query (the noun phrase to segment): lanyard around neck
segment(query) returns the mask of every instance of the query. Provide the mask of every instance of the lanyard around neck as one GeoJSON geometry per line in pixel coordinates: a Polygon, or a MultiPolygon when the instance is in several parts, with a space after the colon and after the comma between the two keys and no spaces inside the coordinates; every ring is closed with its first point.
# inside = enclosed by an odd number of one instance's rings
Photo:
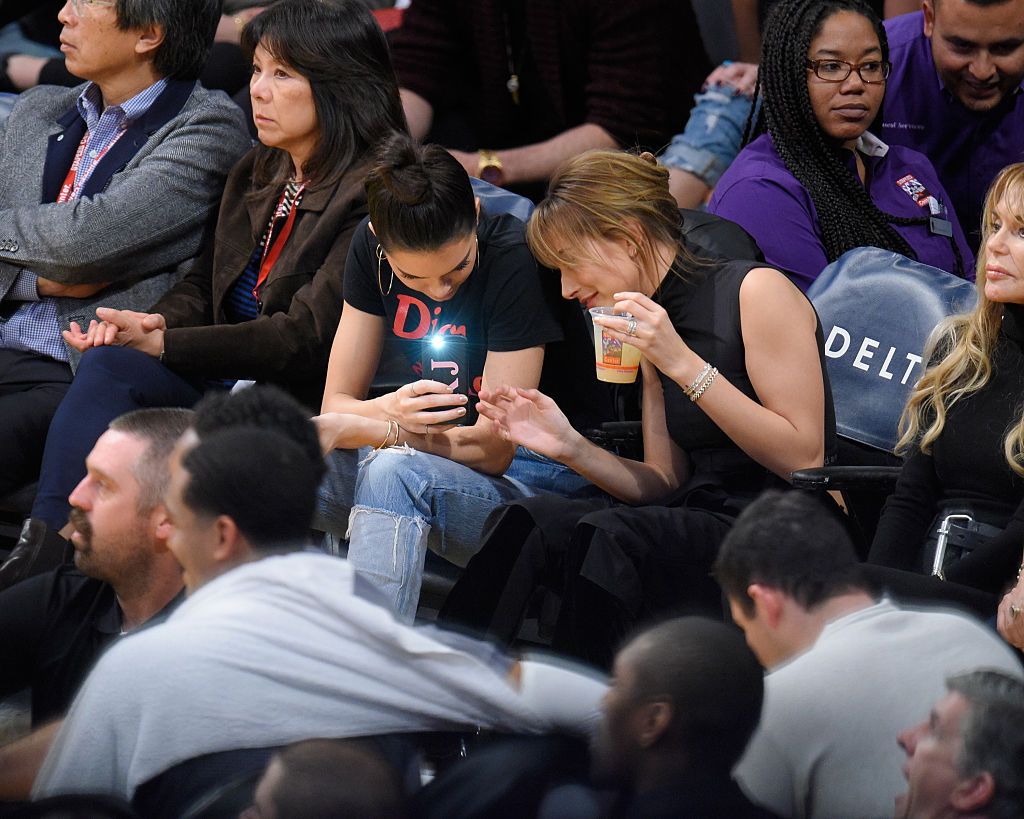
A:
{"type": "Polygon", "coordinates": [[[80,143],[70,169],[58,195],[57,202],[62,203],[78,198],[82,188],[95,167],[103,158],[108,151],[112,148],[125,132],[124,130],[119,131],[115,137],[88,164],[84,169],[82,165],[90,135],[88,129],[80,143]]]}
{"type": "Polygon", "coordinates": [[[298,202],[307,184],[303,183],[296,191],[289,207],[284,225],[275,237],[273,227],[274,223],[283,215],[282,211],[287,199],[288,193],[287,186],[277,206],[264,246],[263,255],[257,280],[252,292],[253,298],[258,300],[258,293],[282,251],[293,226],[296,216],[298,202]]]}

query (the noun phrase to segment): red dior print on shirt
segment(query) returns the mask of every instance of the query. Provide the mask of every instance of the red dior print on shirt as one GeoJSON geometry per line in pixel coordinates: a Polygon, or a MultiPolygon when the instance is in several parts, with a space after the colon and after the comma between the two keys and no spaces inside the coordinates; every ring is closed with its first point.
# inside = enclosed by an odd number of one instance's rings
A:
{"type": "Polygon", "coordinates": [[[393,331],[396,336],[407,339],[421,339],[429,332],[436,334],[449,334],[466,336],[465,325],[443,324],[438,328],[438,318],[443,310],[441,306],[435,307],[431,319],[431,311],[424,302],[412,296],[400,294],[397,296],[399,304],[394,320],[393,331]],[[409,329],[412,324],[416,325],[409,329]]]}

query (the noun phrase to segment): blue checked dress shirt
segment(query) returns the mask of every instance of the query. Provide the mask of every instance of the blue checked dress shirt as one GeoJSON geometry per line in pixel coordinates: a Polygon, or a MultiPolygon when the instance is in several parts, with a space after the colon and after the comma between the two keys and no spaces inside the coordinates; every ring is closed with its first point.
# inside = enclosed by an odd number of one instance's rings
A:
{"type": "MultiPolygon", "coordinates": [[[[56,303],[53,298],[38,296],[36,275],[23,268],[5,297],[7,301],[22,302],[16,311],[5,321],[0,318],[0,347],[38,353],[62,361],[69,361],[68,353],[61,336],[56,303]]],[[[80,95],[77,104],[79,112],[88,127],[87,144],[75,182],[76,189],[81,190],[95,166],[97,159],[133,121],[145,113],[165,89],[168,80],[162,79],[122,104],[108,106],[101,111],[102,99],[99,87],[91,82],[80,95]]]]}

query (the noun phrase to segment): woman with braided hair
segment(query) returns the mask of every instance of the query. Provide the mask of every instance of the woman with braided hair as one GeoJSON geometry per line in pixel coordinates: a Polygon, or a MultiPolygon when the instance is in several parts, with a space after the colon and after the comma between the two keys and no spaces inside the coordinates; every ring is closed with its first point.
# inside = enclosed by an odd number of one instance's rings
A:
{"type": "Polygon", "coordinates": [[[851,249],[863,246],[882,247],[961,276],[970,276],[973,259],[962,230],[928,158],[912,149],[884,144],[867,130],[881,108],[889,69],[887,39],[881,20],[863,0],[781,0],[771,13],[765,29],[759,75],[759,92],[764,99],[756,123],[748,123],[748,130],[759,135],[744,148],[718,184],[708,210],[742,225],[758,242],[769,264],[782,268],[805,290],[826,265],[851,249]]]}

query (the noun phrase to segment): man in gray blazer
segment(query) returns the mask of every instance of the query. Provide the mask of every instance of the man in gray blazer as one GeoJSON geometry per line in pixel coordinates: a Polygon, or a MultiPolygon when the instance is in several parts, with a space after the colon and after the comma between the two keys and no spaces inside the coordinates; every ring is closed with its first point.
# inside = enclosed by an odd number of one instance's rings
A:
{"type": "Polygon", "coordinates": [[[72,378],[78,355],[60,337],[72,320],[87,325],[97,305],[145,310],[176,278],[180,268],[198,255],[217,207],[228,170],[249,146],[241,111],[222,94],[206,91],[196,81],[220,17],[220,0],[71,0],[60,10],[61,44],[69,71],[89,82],[75,89],[41,86],[24,93],[0,129],[0,456],[0,495],[35,478],[49,422],[72,378]]]}

